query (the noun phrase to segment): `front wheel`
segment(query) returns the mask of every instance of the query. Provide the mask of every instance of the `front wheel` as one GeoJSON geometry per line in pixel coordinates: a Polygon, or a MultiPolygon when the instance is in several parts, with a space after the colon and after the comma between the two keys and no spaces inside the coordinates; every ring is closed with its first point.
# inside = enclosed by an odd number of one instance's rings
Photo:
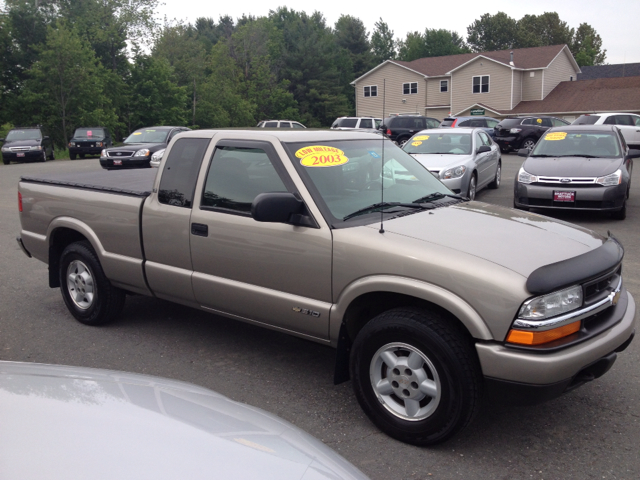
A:
{"type": "Polygon", "coordinates": [[[42,155],[39,160],[39,161],[44,162],[48,161],[47,160],[46,150],[45,152],[43,149],[42,154],[42,155]]]}
{"type": "Polygon", "coordinates": [[[3,163],[4,165],[8,165],[10,164],[10,160],[4,157],[3,158],[3,163]]]}
{"type": "Polygon", "coordinates": [[[356,396],[364,411],[376,426],[389,435],[401,441],[416,445],[431,445],[447,440],[469,424],[478,410],[480,403],[482,380],[479,364],[469,335],[454,320],[430,311],[412,308],[397,308],[383,313],[373,319],[358,333],[352,350],[350,370],[356,396]]]}
{"type": "Polygon", "coordinates": [[[104,273],[97,256],[90,244],[85,241],[69,244],[61,254],[59,276],[62,295],[67,307],[73,316],[82,323],[93,326],[106,324],[114,320],[120,313],[124,305],[125,293],[121,290],[112,286],[104,273]]]}
{"type": "Polygon", "coordinates": [[[522,147],[520,148],[525,148],[529,150],[532,150],[534,147],[536,143],[534,139],[528,138],[522,143],[522,147]]]}
{"type": "Polygon", "coordinates": [[[471,177],[468,189],[467,197],[471,200],[474,200],[476,196],[477,190],[477,178],[475,172],[471,177]]]}

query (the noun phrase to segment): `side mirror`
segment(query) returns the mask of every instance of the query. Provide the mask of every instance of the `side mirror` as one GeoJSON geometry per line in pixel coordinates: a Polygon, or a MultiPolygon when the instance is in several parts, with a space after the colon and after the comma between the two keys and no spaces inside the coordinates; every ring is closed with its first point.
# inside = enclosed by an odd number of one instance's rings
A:
{"type": "Polygon", "coordinates": [[[477,154],[489,152],[491,151],[491,148],[490,147],[486,145],[481,145],[477,150],[477,154]]]}
{"type": "Polygon", "coordinates": [[[530,150],[526,148],[521,148],[523,149],[519,149],[517,155],[523,157],[528,157],[530,153],[530,150]]]}
{"type": "MultiPolygon", "coordinates": [[[[629,149],[627,156],[627,158],[640,158],[640,149],[629,149]]],[[[1,139],[0,139],[1,142],[3,140],[1,139]]]]}
{"type": "Polygon", "coordinates": [[[260,193],[254,200],[251,206],[251,215],[253,219],[260,222],[281,223],[291,223],[292,216],[300,216],[304,208],[304,203],[292,193],[277,192],[271,193],[260,193]]]}
{"type": "Polygon", "coordinates": [[[43,141],[47,141],[51,138],[48,136],[44,136],[43,139],[43,141]]]}

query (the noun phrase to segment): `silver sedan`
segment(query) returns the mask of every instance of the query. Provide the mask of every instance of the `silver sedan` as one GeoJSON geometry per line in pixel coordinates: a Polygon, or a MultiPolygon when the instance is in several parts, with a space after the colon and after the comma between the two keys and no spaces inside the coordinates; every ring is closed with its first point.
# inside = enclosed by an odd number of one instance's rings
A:
{"type": "Polygon", "coordinates": [[[466,196],[473,200],[477,192],[485,187],[498,188],[501,180],[501,156],[499,148],[482,128],[459,128],[454,131],[444,131],[440,129],[432,129],[420,131],[402,146],[405,151],[414,157],[452,191],[466,196]]]}

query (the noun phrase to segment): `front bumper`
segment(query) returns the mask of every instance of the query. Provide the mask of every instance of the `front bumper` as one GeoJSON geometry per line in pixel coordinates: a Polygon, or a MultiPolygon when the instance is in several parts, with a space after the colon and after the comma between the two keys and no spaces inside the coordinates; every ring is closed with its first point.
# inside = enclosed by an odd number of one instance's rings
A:
{"type": "Polygon", "coordinates": [[[521,139],[515,136],[511,136],[501,137],[496,136],[492,139],[504,150],[516,150],[520,148],[520,144],[523,143],[521,139]]]}
{"type": "Polygon", "coordinates": [[[43,150],[28,150],[30,151],[18,152],[2,152],[3,160],[15,162],[20,162],[32,160],[41,160],[43,157],[43,150]],[[22,156],[18,155],[22,154],[22,156]]]}
{"type": "Polygon", "coordinates": [[[69,147],[69,153],[79,155],[79,154],[94,155],[100,155],[103,149],[103,147],[69,147]]]}
{"type": "Polygon", "coordinates": [[[102,168],[109,169],[118,169],[141,168],[150,168],[150,156],[148,157],[124,157],[120,158],[116,157],[101,157],[99,161],[102,168]],[[121,164],[114,163],[114,161],[120,161],[121,164]]]}
{"type": "Polygon", "coordinates": [[[525,385],[534,389],[546,388],[557,389],[559,385],[565,385],[558,394],[563,393],[581,371],[621,348],[628,341],[635,331],[635,318],[636,308],[634,298],[624,289],[626,302],[622,297],[611,314],[619,318],[618,322],[603,332],[585,341],[559,350],[548,352],[525,351],[508,347],[497,343],[477,343],[476,348],[484,376],[490,382],[511,383],[525,385]]]}
{"type": "Polygon", "coordinates": [[[514,203],[516,207],[561,209],[568,210],[595,210],[612,211],[619,210],[623,205],[626,199],[627,187],[626,181],[619,185],[607,187],[597,186],[587,188],[583,187],[575,187],[552,184],[541,185],[520,183],[516,180],[514,191],[514,203]],[[554,191],[560,191],[575,192],[575,202],[554,202],[554,191]]]}
{"type": "Polygon", "coordinates": [[[465,195],[465,197],[468,193],[470,177],[468,178],[467,172],[461,177],[456,178],[452,179],[441,179],[440,181],[452,191],[457,194],[465,195]]]}

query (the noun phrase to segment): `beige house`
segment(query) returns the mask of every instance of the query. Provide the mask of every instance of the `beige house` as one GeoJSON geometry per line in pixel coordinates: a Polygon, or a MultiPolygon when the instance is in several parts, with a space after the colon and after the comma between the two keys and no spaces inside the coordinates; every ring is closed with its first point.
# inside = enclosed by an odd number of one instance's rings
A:
{"type": "Polygon", "coordinates": [[[354,81],[356,100],[356,115],[378,117],[401,113],[413,113],[441,119],[447,116],[463,116],[471,113],[497,117],[505,117],[522,102],[544,100],[560,82],[575,80],[580,69],[566,45],[550,46],[424,58],[408,62],[393,60],[387,60],[354,81]]]}

